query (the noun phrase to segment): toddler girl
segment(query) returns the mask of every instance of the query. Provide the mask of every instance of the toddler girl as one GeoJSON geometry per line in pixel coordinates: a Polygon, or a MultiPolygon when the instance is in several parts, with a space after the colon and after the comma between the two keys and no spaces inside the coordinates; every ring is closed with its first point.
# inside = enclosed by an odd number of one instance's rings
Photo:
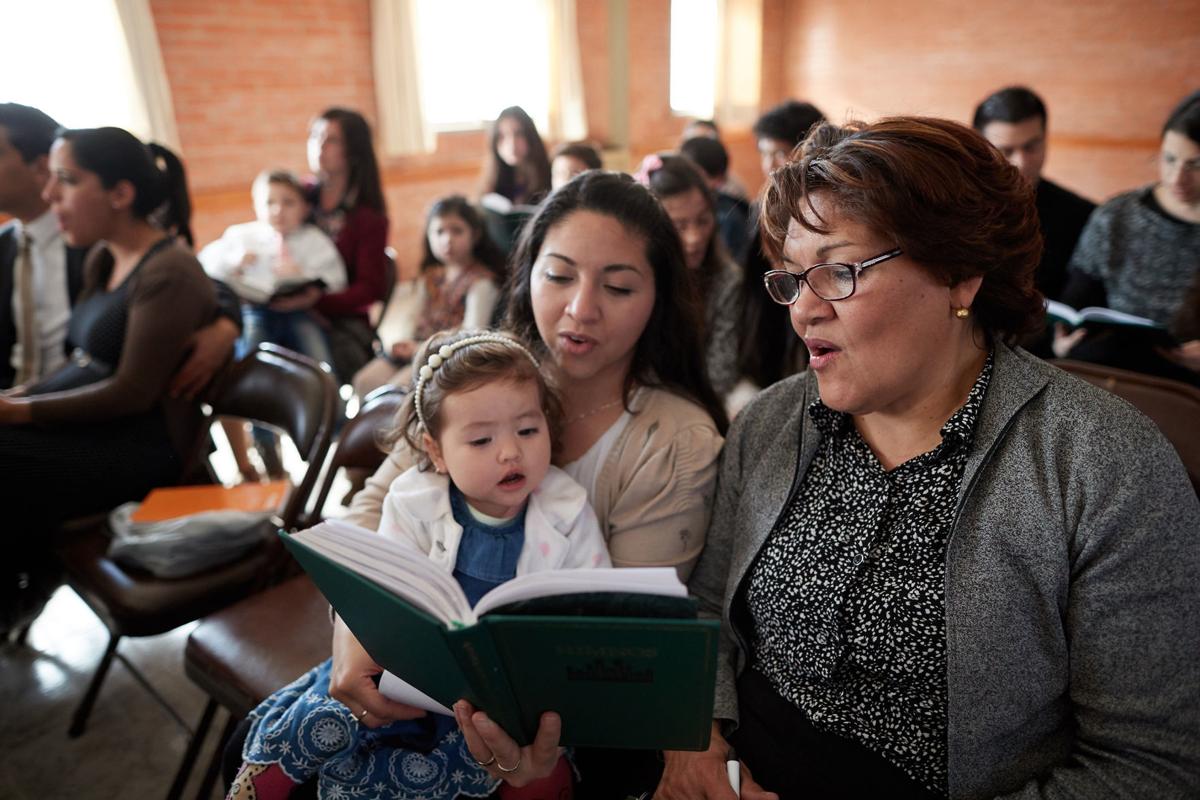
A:
{"type": "Polygon", "coordinates": [[[360,397],[385,384],[406,385],[412,377],[408,366],[420,344],[437,331],[460,327],[468,329],[490,327],[500,293],[498,286],[504,268],[504,256],[489,237],[479,212],[462,196],[453,195],[441,199],[432,206],[427,219],[425,249],[421,265],[421,274],[416,283],[416,296],[409,304],[393,303],[380,325],[380,332],[387,344],[381,354],[356,374],[352,384],[360,397]],[[413,316],[410,309],[414,306],[420,310],[413,316]],[[402,309],[411,313],[400,319],[402,309]]]}
{"type": "MultiPolygon", "coordinates": [[[[611,566],[604,539],[583,488],[549,462],[561,420],[558,399],[527,347],[505,334],[473,331],[434,335],[418,354],[416,380],[399,416],[399,431],[417,457],[417,464],[395,479],[385,500],[379,533],[408,540],[429,555],[433,568],[451,571],[473,605],[485,592],[518,575],[548,569],[611,566]]],[[[234,799],[285,797],[298,785],[315,778],[318,797],[348,797],[368,788],[374,796],[402,798],[486,797],[497,789],[501,781],[471,756],[453,718],[437,714],[372,729],[361,725],[366,710],[350,709],[328,696],[330,665],[328,661],[267,699],[251,715],[243,765],[228,795],[234,799]]]]}

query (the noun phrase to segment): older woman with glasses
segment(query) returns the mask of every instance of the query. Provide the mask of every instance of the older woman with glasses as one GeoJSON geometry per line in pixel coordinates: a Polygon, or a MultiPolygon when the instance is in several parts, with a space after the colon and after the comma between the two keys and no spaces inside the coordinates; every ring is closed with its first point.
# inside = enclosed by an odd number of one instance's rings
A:
{"type": "Polygon", "coordinates": [[[768,388],[736,418],[724,450],[708,544],[690,583],[693,591],[724,623],[712,743],[703,753],[670,753],[655,798],[734,798],[725,761],[740,758],[741,797],[1195,797],[1200,789],[1200,507],[1177,456],[1152,423],[1123,402],[1007,344],[1043,315],[1032,277],[1041,249],[1032,192],[1002,157],[971,129],[939,119],[894,118],[871,124],[823,125],[809,136],[799,158],[772,174],[763,201],[762,233],[782,268],[764,275],[768,295],[789,308],[792,325],[812,354],[809,371],[768,388]]]}

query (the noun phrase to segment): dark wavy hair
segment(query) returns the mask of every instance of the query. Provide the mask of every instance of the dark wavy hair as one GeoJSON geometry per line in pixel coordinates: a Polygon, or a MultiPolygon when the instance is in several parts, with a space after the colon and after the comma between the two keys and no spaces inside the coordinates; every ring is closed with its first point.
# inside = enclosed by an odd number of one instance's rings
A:
{"type": "Polygon", "coordinates": [[[9,143],[20,153],[23,161],[27,164],[32,163],[37,157],[47,155],[60,127],[59,123],[39,109],[16,103],[0,103],[0,126],[5,129],[9,143]]]}
{"type": "Polygon", "coordinates": [[[370,125],[359,112],[341,107],[330,107],[321,113],[318,119],[336,123],[342,134],[344,151],[348,168],[347,191],[345,201],[350,209],[362,205],[386,215],[386,203],[383,192],[379,167],[374,148],[370,125]]]}
{"type": "Polygon", "coordinates": [[[524,228],[510,265],[506,327],[534,345],[535,351],[545,357],[549,351],[537,332],[531,296],[531,273],[549,230],[577,211],[589,211],[614,218],[631,233],[645,240],[646,256],[654,272],[655,300],[649,319],[637,342],[625,387],[625,407],[637,385],[660,386],[702,404],[723,434],[728,425],[724,409],[707,379],[703,360],[702,315],[698,297],[687,273],[683,251],[673,225],[653,194],[627,174],[595,170],[582,173],[550,195],[524,228]]]}
{"type": "Polygon", "coordinates": [[[976,107],[973,117],[973,126],[975,130],[982,132],[984,127],[992,122],[1019,123],[1032,118],[1040,118],[1044,130],[1047,122],[1047,113],[1045,105],[1041,98],[1029,88],[1022,86],[1011,86],[1000,90],[987,97],[976,107]]]}
{"type": "Polygon", "coordinates": [[[817,214],[811,197],[819,192],[826,195],[837,212],[879,233],[948,287],[979,275],[983,280],[971,308],[978,326],[989,335],[1009,342],[1040,328],[1044,319],[1043,299],[1032,279],[1043,249],[1032,187],[978,132],[953,121],[921,117],[893,117],[869,124],[854,122],[841,126],[826,123],[813,130],[803,144],[799,159],[773,172],[763,192],[761,224],[765,246],[776,260],[780,257],[788,227],[793,219],[811,232],[829,233],[828,222],[817,214]]]}
{"type": "Polygon", "coordinates": [[[550,163],[545,146],[531,117],[520,106],[512,106],[501,111],[491,129],[489,136],[489,144],[481,180],[481,194],[498,193],[514,201],[518,190],[524,193],[526,202],[536,202],[550,190],[550,163]],[[527,153],[525,159],[515,167],[508,165],[500,158],[497,148],[500,122],[506,118],[516,121],[527,144],[527,153]]]}
{"type": "Polygon", "coordinates": [[[1191,93],[1180,101],[1167,118],[1162,130],[1162,136],[1172,131],[1188,137],[1195,143],[1200,144],[1200,89],[1191,93]]]}
{"type": "Polygon", "coordinates": [[[657,157],[662,166],[647,170],[647,178],[649,187],[656,197],[663,200],[697,190],[704,199],[713,217],[713,228],[705,253],[703,261],[698,270],[689,271],[689,276],[696,285],[702,304],[706,307],[715,277],[729,258],[721,238],[717,222],[716,199],[705,178],[701,167],[688,157],[664,152],[657,157]]]}
{"type": "Polygon", "coordinates": [[[502,281],[504,275],[506,256],[490,236],[481,214],[463,195],[451,195],[437,200],[430,209],[426,219],[424,241],[424,252],[420,268],[424,270],[441,264],[434,255],[429,244],[428,230],[434,219],[450,215],[457,216],[468,225],[476,239],[472,252],[473,258],[488,268],[502,281]]]}
{"type": "Polygon", "coordinates": [[[130,183],[136,193],[131,210],[135,218],[147,220],[180,237],[191,247],[195,245],[190,227],[191,206],[183,164],[171,150],[155,143],[147,145],[126,130],[113,127],[87,129],[59,129],[56,138],[70,143],[72,156],[81,168],[96,174],[104,188],[111,189],[123,180],[130,183]]]}

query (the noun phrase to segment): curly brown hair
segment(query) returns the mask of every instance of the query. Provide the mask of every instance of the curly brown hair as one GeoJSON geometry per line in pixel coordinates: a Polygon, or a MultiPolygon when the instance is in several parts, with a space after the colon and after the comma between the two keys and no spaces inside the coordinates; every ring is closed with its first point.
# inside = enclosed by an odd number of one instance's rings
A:
{"type": "Polygon", "coordinates": [[[971,308],[978,325],[987,335],[1011,342],[1040,328],[1044,321],[1043,299],[1032,280],[1043,249],[1032,187],[981,135],[966,126],[943,119],[919,117],[893,117],[873,123],[851,122],[841,126],[825,123],[813,129],[800,148],[798,159],[773,172],[763,192],[761,222],[764,244],[774,260],[779,260],[791,220],[811,231],[827,235],[829,229],[813,205],[812,196],[820,192],[839,213],[878,232],[948,287],[979,275],[983,280],[971,308]]]}
{"type": "Polygon", "coordinates": [[[384,444],[389,447],[402,438],[417,456],[417,464],[423,472],[432,466],[423,442],[423,434],[427,433],[437,441],[441,431],[441,407],[445,398],[453,393],[470,391],[493,381],[533,382],[537,385],[542,409],[547,421],[552,453],[558,452],[563,425],[563,413],[559,391],[549,376],[534,363],[527,354],[532,348],[511,334],[493,331],[463,330],[438,332],[426,340],[413,359],[413,381],[396,418],[396,428],[386,436],[384,444]],[[479,335],[509,339],[512,344],[492,339],[469,344],[456,350],[433,371],[433,376],[424,382],[421,395],[421,411],[427,425],[422,427],[415,405],[416,394],[415,390],[420,368],[443,346],[479,335]]]}

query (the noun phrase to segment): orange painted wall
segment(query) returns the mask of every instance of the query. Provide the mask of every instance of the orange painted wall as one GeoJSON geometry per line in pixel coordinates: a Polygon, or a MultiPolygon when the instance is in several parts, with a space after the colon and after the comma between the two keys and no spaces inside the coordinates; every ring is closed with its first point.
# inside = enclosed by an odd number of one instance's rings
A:
{"type": "Polygon", "coordinates": [[[1159,0],[1150,3],[1118,0],[1030,3],[1025,0],[994,0],[966,5],[955,0],[911,0],[901,3],[881,3],[868,0],[792,0],[786,6],[784,59],[781,65],[789,94],[813,101],[834,120],[899,113],[932,114],[969,122],[976,103],[996,88],[1015,83],[1028,84],[1044,98],[1049,110],[1049,151],[1046,174],[1096,201],[1157,178],[1154,162],[1160,128],[1171,107],[1188,92],[1200,87],[1200,4],[1195,0],[1159,0]]]}

